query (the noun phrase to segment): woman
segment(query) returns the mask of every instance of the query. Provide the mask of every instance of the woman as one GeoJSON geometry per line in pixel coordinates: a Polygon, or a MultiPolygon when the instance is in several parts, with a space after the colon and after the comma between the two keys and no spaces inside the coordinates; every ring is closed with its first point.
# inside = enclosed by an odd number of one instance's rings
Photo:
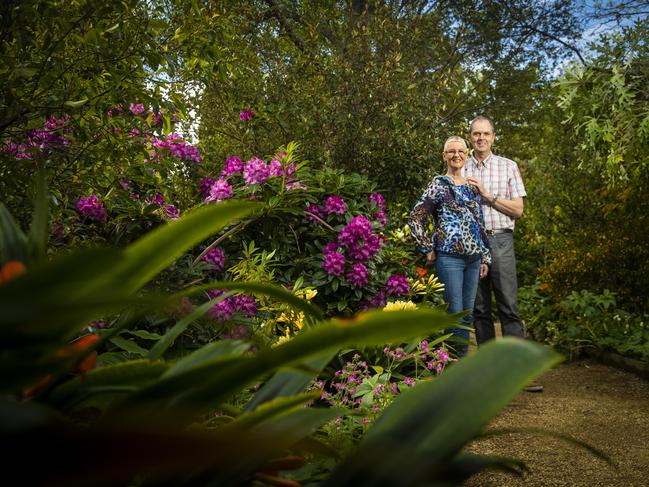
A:
{"type": "Polygon", "coordinates": [[[457,339],[456,351],[460,357],[466,354],[472,315],[479,279],[486,276],[491,259],[487,237],[485,233],[479,193],[474,186],[468,184],[463,175],[463,171],[467,158],[467,145],[462,137],[452,136],[447,139],[444,145],[443,157],[447,167],[446,176],[436,176],[410,214],[409,227],[419,249],[426,254],[427,263],[431,264],[435,260],[437,275],[445,286],[444,295],[447,302],[449,315],[465,310],[471,311],[461,319],[462,328],[455,328],[451,331],[457,339]],[[434,231],[432,237],[428,239],[425,231],[430,216],[434,217],[434,231]]]}

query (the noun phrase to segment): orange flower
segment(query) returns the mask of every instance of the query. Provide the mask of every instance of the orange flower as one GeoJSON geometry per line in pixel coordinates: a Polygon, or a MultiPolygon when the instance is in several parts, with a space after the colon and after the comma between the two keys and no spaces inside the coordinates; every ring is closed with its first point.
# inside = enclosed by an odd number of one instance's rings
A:
{"type": "Polygon", "coordinates": [[[549,288],[550,287],[548,283],[543,283],[539,286],[539,290],[545,290],[549,288]]]}
{"type": "Polygon", "coordinates": [[[421,267],[416,267],[416,269],[415,269],[417,274],[421,279],[425,278],[428,274],[427,270],[425,268],[421,267]]]}
{"type": "Polygon", "coordinates": [[[19,261],[12,260],[6,262],[0,270],[0,284],[6,283],[13,279],[26,272],[26,268],[24,264],[19,261]]]}
{"type": "MultiPolygon", "coordinates": [[[[68,347],[75,353],[80,353],[92,345],[100,339],[99,335],[89,334],[76,339],[68,347]]],[[[82,374],[96,367],[97,353],[94,349],[90,354],[85,357],[77,366],[76,371],[82,374]]]]}

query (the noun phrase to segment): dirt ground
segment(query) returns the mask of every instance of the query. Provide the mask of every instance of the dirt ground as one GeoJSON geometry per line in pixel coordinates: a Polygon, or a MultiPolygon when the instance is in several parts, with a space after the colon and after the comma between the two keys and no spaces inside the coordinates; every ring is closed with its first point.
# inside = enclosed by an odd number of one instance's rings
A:
{"type": "Polygon", "coordinates": [[[586,360],[562,364],[539,379],[544,386],[544,393],[523,392],[490,424],[489,428],[510,428],[531,427],[564,434],[585,442],[604,452],[614,462],[615,468],[582,448],[558,439],[525,433],[510,434],[478,440],[471,445],[468,450],[477,453],[513,457],[524,461],[531,471],[522,479],[500,472],[484,472],[470,479],[466,486],[649,486],[649,382],[630,373],[591,361],[586,360]]]}

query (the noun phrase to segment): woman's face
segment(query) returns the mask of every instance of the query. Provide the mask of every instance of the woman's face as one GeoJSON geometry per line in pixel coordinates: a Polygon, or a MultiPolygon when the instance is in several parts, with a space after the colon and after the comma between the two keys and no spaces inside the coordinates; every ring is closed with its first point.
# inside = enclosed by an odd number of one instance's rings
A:
{"type": "Polygon", "coordinates": [[[465,144],[459,141],[449,141],[447,144],[443,154],[443,157],[447,165],[447,168],[457,170],[462,169],[465,165],[467,158],[467,148],[465,144]]]}

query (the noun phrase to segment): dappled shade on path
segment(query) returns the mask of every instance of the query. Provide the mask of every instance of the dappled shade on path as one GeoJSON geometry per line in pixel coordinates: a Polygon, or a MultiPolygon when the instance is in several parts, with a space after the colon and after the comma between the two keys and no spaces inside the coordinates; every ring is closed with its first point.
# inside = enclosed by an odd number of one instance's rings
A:
{"type": "Polygon", "coordinates": [[[476,453],[508,456],[523,460],[531,470],[523,480],[497,471],[483,473],[471,479],[466,485],[473,486],[643,486],[649,485],[649,382],[630,373],[591,361],[579,361],[563,364],[545,374],[541,379],[545,389],[543,393],[522,393],[490,424],[489,429],[520,428],[538,428],[567,435],[586,442],[604,452],[618,466],[617,470],[584,449],[555,438],[527,433],[506,434],[479,440],[470,446],[469,450],[476,453]]]}

